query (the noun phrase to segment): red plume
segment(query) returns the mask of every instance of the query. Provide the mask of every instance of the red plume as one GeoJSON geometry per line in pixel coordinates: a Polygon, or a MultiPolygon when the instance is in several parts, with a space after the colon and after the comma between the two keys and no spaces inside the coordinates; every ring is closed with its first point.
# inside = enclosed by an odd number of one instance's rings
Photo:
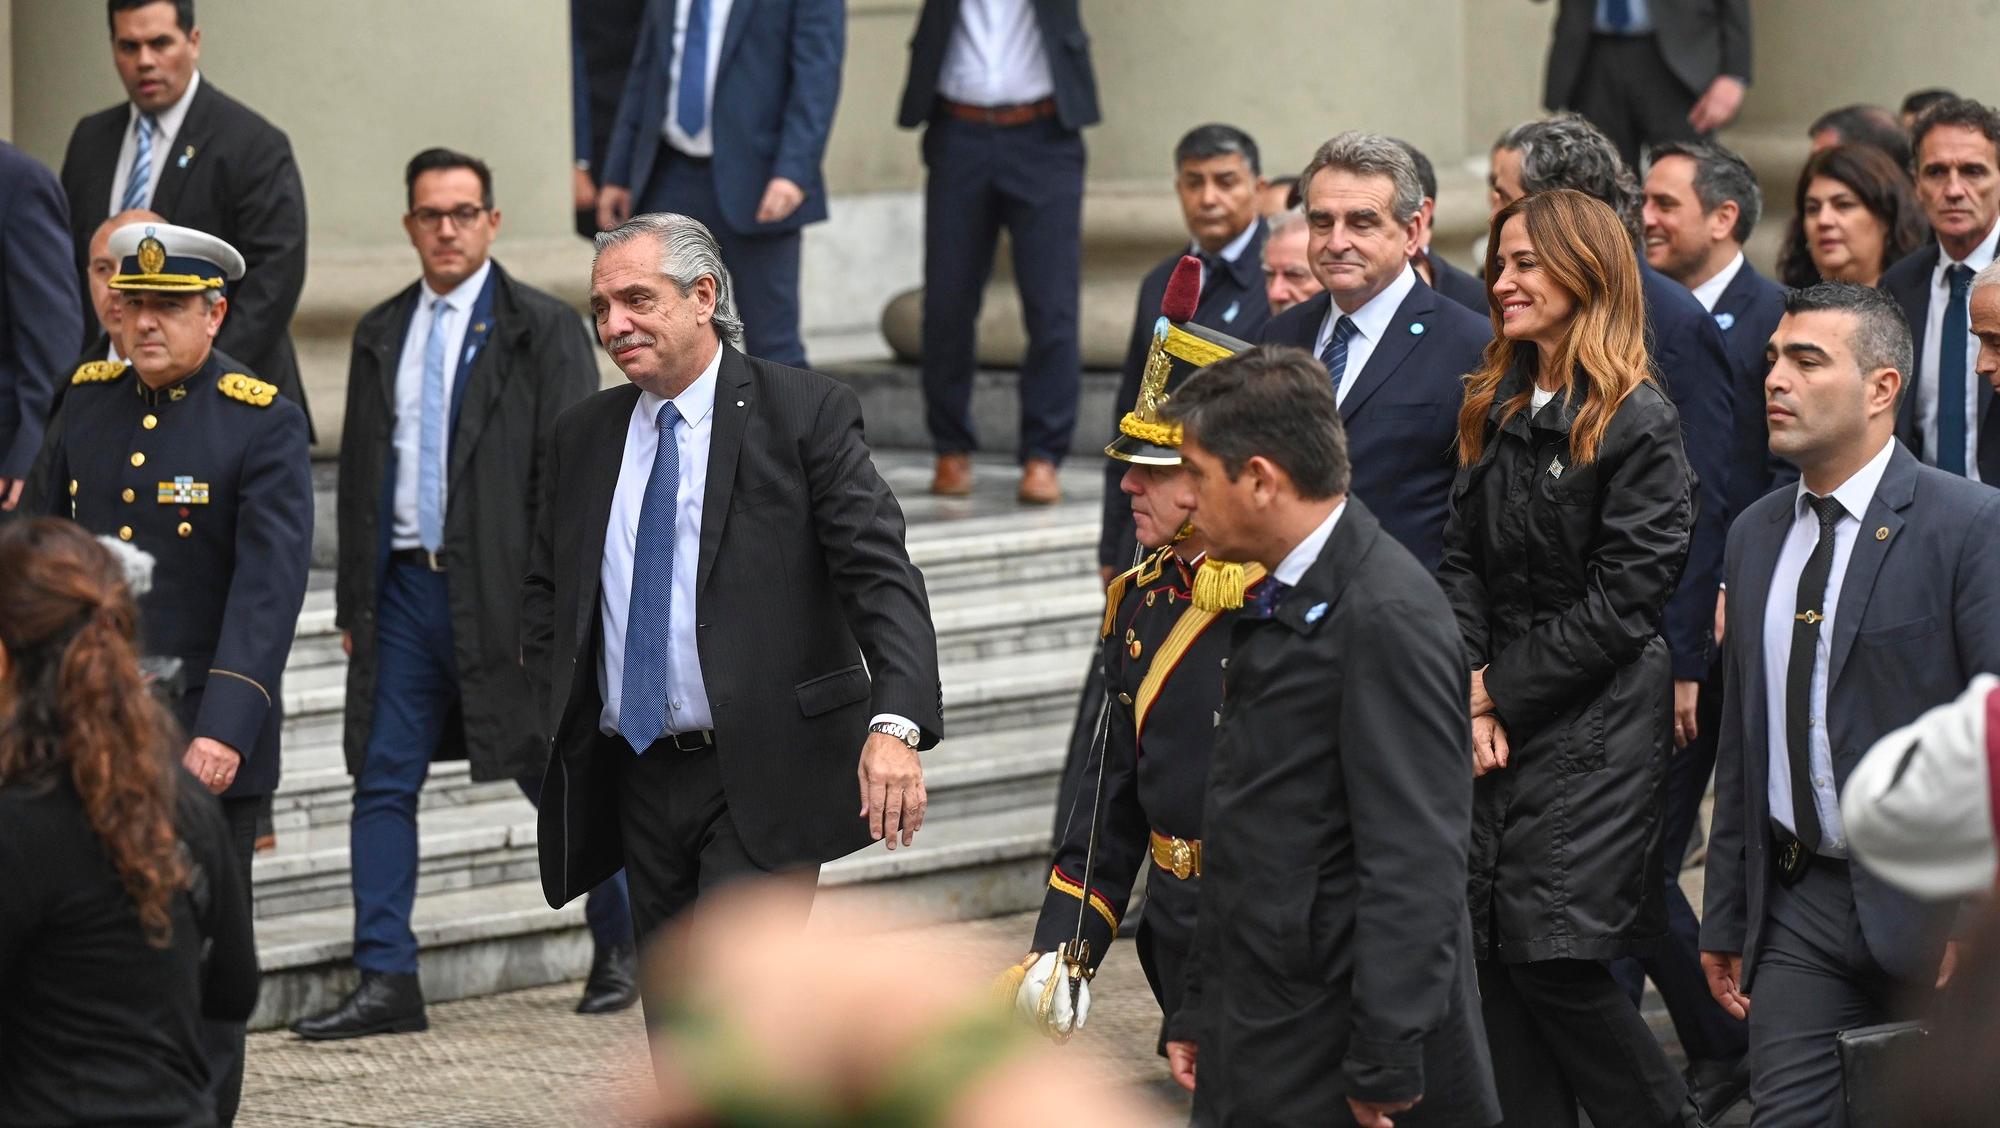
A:
{"type": "Polygon", "coordinates": [[[1183,255],[1176,265],[1165,288],[1161,304],[1161,312],[1169,321],[1177,323],[1192,321],[1198,306],[1202,280],[1202,263],[1194,255],[1183,255]]]}

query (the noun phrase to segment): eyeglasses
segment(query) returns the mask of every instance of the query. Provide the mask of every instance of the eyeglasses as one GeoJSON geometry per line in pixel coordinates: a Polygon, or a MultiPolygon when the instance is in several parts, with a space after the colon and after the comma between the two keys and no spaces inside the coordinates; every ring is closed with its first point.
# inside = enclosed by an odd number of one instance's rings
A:
{"type": "Polygon", "coordinates": [[[481,206],[467,204],[448,211],[431,208],[414,208],[410,215],[421,228],[431,231],[437,230],[444,219],[449,218],[457,228],[464,229],[480,219],[489,209],[481,206]]]}

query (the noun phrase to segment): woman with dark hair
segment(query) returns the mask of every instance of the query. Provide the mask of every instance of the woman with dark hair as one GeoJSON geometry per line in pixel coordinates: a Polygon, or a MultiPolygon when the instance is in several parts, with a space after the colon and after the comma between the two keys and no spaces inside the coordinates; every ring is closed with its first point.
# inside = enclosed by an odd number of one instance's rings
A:
{"type": "Polygon", "coordinates": [[[1632,241],[1610,207],[1576,190],[1551,190],[1516,199],[1492,217],[1486,270],[1495,335],[1469,385],[1459,418],[1459,463],[1439,576],[1457,616],[1470,672],[1475,791],[1468,888],[1484,1016],[1505,1120],[1509,1125],[1574,1126],[1579,1101],[1595,1124],[1637,1128],[1700,1123],[1686,1085],[1602,961],[1651,952],[1667,935],[1660,872],[1660,796],[1671,741],[1671,668],[1658,625],[1686,557],[1692,522],[1691,477],[1674,405],[1650,374],[1641,281],[1632,241]]]}
{"type": "Polygon", "coordinates": [[[255,1005],[258,975],[251,924],[223,818],[208,791],[179,767],[173,721],[142,681],[134,646],[136,607],[121,569],[107,549],[71,522],[45,518],[0,525],[0,876],[0,1124],[16,1127],[84,1124],[204,1126],[216,1123],[199,1020],[245,1020],[255,1005]]]}
{"type": "Polygon", "coordinates": [[[1875,286],[1886,268],[1930,240],[1930,232],[1906,172],[1877,148],[1859,144],[1843,144],[1814,153],[1801,171],[1795,194],[1795,208],[1780,258],[1779,278],[1789,287],[1802,288],[1824,280],[1875,286]]]}

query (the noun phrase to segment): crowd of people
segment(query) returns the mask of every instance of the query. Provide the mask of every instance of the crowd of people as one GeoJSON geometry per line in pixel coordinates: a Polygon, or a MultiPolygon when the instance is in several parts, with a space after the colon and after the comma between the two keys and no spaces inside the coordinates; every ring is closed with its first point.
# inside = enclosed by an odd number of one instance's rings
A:
{"type": "MultiPolygon", "coordinates": [[[[1006,992],[1038,1028],[1062,1038],[1088,1022],[1090,981],[1145,883],[1134,946],[1162,1015],[1158,1047],[1205,1124],[1701,1125],[1748,1096],[1758,1124],[1867,1125],[1843,1040],[1920,1015],[1989,1048],[1999,923],[1973,924],[1993,883],[2000,744],[2000,480],[2000,111],[1941,89],[1816,120],[1774,281],[1745,258],[1764,208],[1755,171],[1715,139],[1749,89],[1748,4],[1565,0],[1557,10],[1543,116],[1506,130],[1491,148],[1485,261],[1463,270],[1433,245],[1439,179],[1425,153],[1385,133],[1340,131],[1283,178],[1242,128],[1199,125],[1170,154],[1189,242],[1144,276],[1121,378],[1098,548],[1107,606],[1061,789],[1044,908],[1006,992]],[[1678,883],[1714,777],[1702,912],[1678,883]],[[1689,1063],[1677,1071],[1636,1008],[1651,978],[1689,1063]]],[[[737,983],[787,959],[822,864],[873,842],[910,847],[927,816],[922,752],[944,736],[936,638],[897,502],[872,465],[854,392],[807,369],[797,316],[801,228],[827,215],[820,161],[839,88],[845,12],[836,0],[573,3],[578,230],[593,236],[589,319],[625,384],[600,392],[591,337],[565,303],[510,276],[493,254],[502,219],[492,171],[474,154],[432,147],[408,162],[404,222],[419,274],[354,329],[338,460],[336,620],[349,661],[343,747],[352,777],[353,990],[291,1029],[323,1041],[426,1029],[414,930],[419,796],[431,762],[456,755],[539,807],[542,886],[554,908],[584,896],[594,951],[580,1012],[646,1007],[673,1116],[697,1121],[772,1099],[702,1040],[714,1022],[772,1023],[770,990],[745,1000],[662,960],[643,992],[639,942],[658,937],[737,983]],[[691,909],[749,878],[762,946],[737,947],[691,909]]],[[[313,550],[312,424],[288,331],[305,274],[305,197],[285,134],[202,78],[193,0],[106,0],[112,55],[129,100],[78,122],[59,177],[0,143],[0,214],[9,254],[0,341],[0,837],[0,1074],[0,1122],[230,1123],[258,979],[248,876],[280,777],[283,672],[313,550]]],[[[974,320],[1005,227],[1030,339],[1021,371],[1020,502],[1053,503],[1077,419],[1084,130],[1099,117],[1087,40],[1075,2],[926,0],[898,120],[926,131],[924,385],[938,495],[972,490],[974,320]]],[[[911,1093],[892,1075],[847,1092],[855,1117],[987,1100],[972,1078],[1013,1076],[1014,1033],[941,988],[879,1039],[939,1083],[911,1093]]],[[[1976,1123],[1978,1093],[1934,1069],[1912,1091],[1932,1124],[1976,1123]]],[[[825,1039],[839,1006],[799,989],[825,1039]]]]}

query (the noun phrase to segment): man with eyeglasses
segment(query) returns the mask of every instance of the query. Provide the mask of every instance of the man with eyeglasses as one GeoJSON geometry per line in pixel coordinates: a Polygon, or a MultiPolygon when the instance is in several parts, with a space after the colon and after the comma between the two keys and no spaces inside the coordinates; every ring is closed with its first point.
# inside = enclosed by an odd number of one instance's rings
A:
{"type": "MultiPolygon", "coordinates": [[[[593,349],[581,319],[558,299],[514,280],[488,253],[501,224],[486,163],[442,148],[418,153],[407,165],[404,227],[420,259],[422,278],[363,316],[353,338],[339,466],[336,619],[350,661],[343,737],[347,768],[355,780],[350,839],[358,986],[337,1006],[292,1026],[305,1039],[330,1040],[427,1028],[411,922],[418,864],[418,795],[433,759],[469,759],[473,780],[515,780],[536,801],[547,739],[520,660],[519,598],[547,440],[557,414],[598,387],[593,349]]],[[[621,1010],[635,1002],[632,929],[621,880],[594,892],[587,913],[597,951],[581,1012],[621,1010]]]]}

